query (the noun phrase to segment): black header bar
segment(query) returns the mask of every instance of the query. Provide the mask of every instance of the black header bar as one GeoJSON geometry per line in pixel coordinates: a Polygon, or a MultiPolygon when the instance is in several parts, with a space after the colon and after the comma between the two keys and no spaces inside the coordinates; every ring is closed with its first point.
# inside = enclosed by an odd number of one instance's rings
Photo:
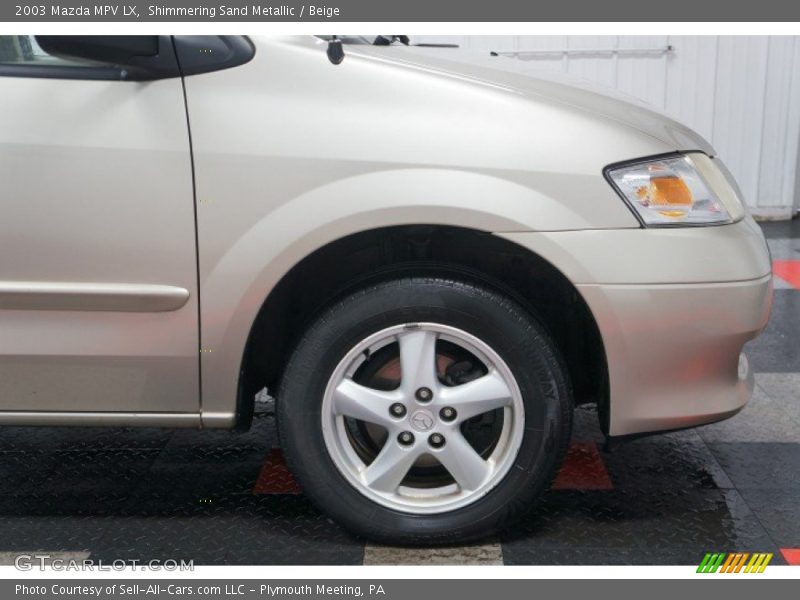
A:
{"type": "Polygon", "coordinates": [[[738,0],[419,0],[326,0],[316,3],[294,0],[271,2],[255,0],[127,0],[123,2],[79,0],[1,0],[0,5],[0,22],[377,22],[800,22],[800,2],[789,0],[761,0],[757,2],[738,0]]]}

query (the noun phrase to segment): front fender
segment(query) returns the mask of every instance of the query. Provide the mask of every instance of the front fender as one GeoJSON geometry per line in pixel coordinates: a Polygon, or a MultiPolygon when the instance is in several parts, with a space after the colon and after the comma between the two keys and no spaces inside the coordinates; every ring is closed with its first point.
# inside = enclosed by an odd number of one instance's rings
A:
{"type": "MultiPolygon", "coordinates": [[[[397,168],[352,175],[314,188],[275,206],[260,198],[252,198],[236,207],[255,216],[248,228],[238,232],[220,230],[229,236],[230,243],[204,243],[203,232],[212,237],[219,222],[225,217],[219,205],[201,203],[198,207],[200,233],[203,418],[207,426],[230,426],[234,418],[236,390],[242,356],[251,327],[263,303],[273,288],[301,260],[327,244],[352,234],[383,227],[412,224],[448,225],[488,232],[543,231],[571,230],[588,226],[585,213],[573,211],[570,204],[516,180],[502,179],[493,174],[436,168],[397,168]]],[[[592,178],[586,177],[584,181],[571,180],[572,193],[587,192],[593,186],[592,178]]],[[[546,179],[548,184],[557,186],[553,175],[546,179]]],[[[570,185],[565,182],[562,191],[569,192],[570,185]]],[[[631,215],[630,226],[637,226],[631,215]]]]}

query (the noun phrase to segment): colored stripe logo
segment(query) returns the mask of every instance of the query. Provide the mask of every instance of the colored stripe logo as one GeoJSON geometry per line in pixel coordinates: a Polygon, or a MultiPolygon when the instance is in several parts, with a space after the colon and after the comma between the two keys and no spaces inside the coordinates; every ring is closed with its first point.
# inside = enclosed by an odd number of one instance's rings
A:
{"type": "Polygon", "coordinates": [[[698,573],[763,573],[773,557],[773,553],[757,553],[738,552],[734,553],[706,553],[696,571],[698,573]]]}

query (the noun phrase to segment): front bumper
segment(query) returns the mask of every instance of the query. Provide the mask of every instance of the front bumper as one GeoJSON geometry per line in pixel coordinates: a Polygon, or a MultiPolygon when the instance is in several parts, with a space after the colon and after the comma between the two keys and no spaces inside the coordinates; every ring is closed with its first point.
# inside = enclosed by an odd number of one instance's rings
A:
{"type": "Polygon", "coordinates": [[[772,279],[768,251],[759,227],[749,217],[739,223],[718,227],[501,234],[546,258],[573,282],[594,316],[605,347],[609,381],[609,436],[619,436],[689,427],[723,419],[740,411],[753,392],[753,379],[746,358],[741,357],[742,347],[767,325],[772,299],[772,279]]]}
{"type": "Polygon", "coordinates": [[[590,307],[598,323],[606,350],[610,384],[609,435],[615,436],[688,427],[721,420],[738,412],[750,398],[753,388],[753,377],[745,357],[741,353],[743,345],[758,334],[767,323],[771,304],[772,278],[768,275],[752,281],[711,284],[625,285],[583,285],[578,288],[590,307]]]}

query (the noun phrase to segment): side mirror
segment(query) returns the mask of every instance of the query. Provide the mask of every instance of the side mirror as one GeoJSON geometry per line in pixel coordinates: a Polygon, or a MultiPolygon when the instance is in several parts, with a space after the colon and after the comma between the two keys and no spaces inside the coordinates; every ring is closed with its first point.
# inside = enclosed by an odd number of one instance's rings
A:
{"type": "Polygon", "coordinates": [[[37,44],[49,55],[66,59],[81,60],[119,68],[121,79],[138,80],[151,80],[180,75],[172,43],[169,36],[35,36],[37,44]]]}

